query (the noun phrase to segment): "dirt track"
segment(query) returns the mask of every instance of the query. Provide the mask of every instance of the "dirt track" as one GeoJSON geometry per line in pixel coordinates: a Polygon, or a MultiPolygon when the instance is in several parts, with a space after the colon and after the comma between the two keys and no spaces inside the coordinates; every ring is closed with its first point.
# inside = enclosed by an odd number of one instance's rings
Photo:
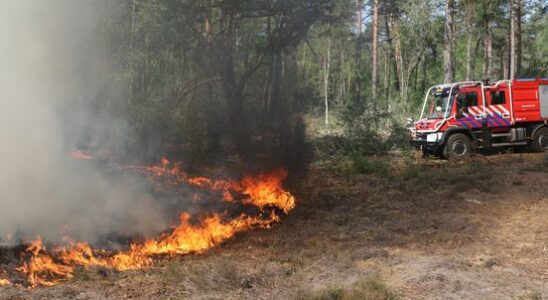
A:
{"type": "Polygon", "coordinates": [[[120,273],[107,273],[95,270],[77,272],[74,280],[52,288],[42,288],[29,291],[11,287],[0,289],[0,299],[195,299],[338,299],[342,298],[459,299],[543,299],[548,297],[548,165],[544,155],[530,154],[507,154],[475,158],[472,162],[461,164],[442,162],[406,161],[397,157],[388,157],[379,159],[389,170],[363,175],[349,173],[333,167],[313,167],[305,180],[293,187],[300,202],[297,210],[273,230],[246,233],[205,255],[184,257],[167,260],[154,270],[120,273]]]}

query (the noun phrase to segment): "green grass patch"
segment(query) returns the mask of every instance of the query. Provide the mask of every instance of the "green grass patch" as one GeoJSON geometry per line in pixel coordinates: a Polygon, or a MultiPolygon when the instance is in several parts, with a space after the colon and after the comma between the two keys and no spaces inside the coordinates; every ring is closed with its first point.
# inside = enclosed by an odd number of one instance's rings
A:
{"type": "Polygon", "coordinates": [[[397,295],[379,278],[370,278],[360,281],[359,281],[348,287],[343,288],[341,287],[331,287],[324,290],[311,292],[305,292],[296,298],[303,300],[394,300],[398,299],[397,295]]]}
{"type": "Polygon", "coordinates": [[[362,154],[356,153],[351,154],[351,158],[354,170],[356,173],[361,174],[377,175],[381,177],[390,177],[392,172],[390,165],[386,162],[382,160],[375,160],[362,154]]]}

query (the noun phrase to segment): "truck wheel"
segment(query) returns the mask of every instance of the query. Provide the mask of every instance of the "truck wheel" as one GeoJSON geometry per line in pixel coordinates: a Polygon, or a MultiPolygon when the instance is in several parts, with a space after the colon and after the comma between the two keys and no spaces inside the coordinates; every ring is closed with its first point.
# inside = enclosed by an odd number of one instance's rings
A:
{"type": "Polygon", "coordinates": [[[460,133],[452,134],[448,139],[444,149],[443,153],[445,157],[451,160],[462,160],[467,159],[471,156],[472,150],[472,144],[470,139],[467,135],[460,133]]]}
{"type": "Polygon", "coordinates": [[[544,127],[537,130],[530,145],[532,150],[535,152],[544,152],[548,150],[548,127],[544,127]]]}

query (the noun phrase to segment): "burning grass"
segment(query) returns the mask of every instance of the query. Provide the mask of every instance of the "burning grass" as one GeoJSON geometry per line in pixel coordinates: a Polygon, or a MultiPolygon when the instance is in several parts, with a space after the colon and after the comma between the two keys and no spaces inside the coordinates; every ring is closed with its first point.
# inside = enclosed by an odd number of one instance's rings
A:
{"type": "Polygon", "coordinates": [[[0,287],[10,285],[11,283],[8,279],[2,278],[0,278],[0,287]]]}
{"type": "MultiPolygon", "coordinates": [[[[240,232],[260,228],[269,228],[275,223],[280,221],[281,215],[289,213],[296,205],[294,196],[282,188],[282,182],[288,174],[282,169],[254,177],[248,176],[239,181],[189,177],[180,167],[180,164],[171,162],[163,157],[160,165],[151,167],[119,166],[123,169],[140,172],[152,178],[162,177],[174,185],[187,184],[217,192],[222,196],[223,201],[245,206],[255,207],[259,211],[258,215],[249,215],[245,213],[232,217],[218,213],[203,218],[198,222],[193,224],[191,214],[184,212],[180,214],[180,223],[170,232],[158,237],[139,242],[133,242],[127,251],[113,252],[92,248],[89,244],[69,242],[66,246],[47,248],[40,238],[30,243],[22,256],[22,264],[14,270],[24,275],[29,287],[50,286],[74,277],[75,270],[79,268],[89,268],[98,267],[122,271],[149,268],[154,264],[154,257],[165,255],[183,255],[193,253],[202,253],[226,241],[240,232]]],[[[0,286],[9,284],[9,280],[0,278],[0,286]]]]}

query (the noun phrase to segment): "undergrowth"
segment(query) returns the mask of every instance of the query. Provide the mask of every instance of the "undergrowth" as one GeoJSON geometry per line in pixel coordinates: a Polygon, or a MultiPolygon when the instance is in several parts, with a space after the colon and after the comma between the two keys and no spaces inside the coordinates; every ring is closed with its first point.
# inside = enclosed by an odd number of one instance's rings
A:
{"type": "Polygon", "coordinates": [[[393,300],[398,299],[397,295],[379,278],[369,278],[357,282],[350,286],[346,287],[341,287],[337,286],[318,291],[306,291],[302,292],[298,299],[305,300],[363,300],[361,299],[370,300],[393,300]]]}

